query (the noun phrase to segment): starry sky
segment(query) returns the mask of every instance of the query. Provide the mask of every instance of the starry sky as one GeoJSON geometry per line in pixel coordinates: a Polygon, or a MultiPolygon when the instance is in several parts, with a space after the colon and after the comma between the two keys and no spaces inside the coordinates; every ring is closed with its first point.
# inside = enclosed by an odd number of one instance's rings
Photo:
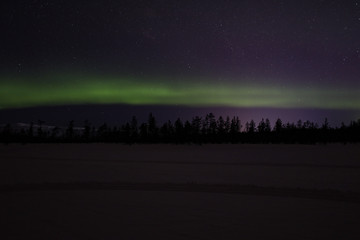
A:
{"type": "Polygon", "coordinates": [[[19,109],[42,107],[46,108],[63,106],[90,111],[89,104],[98,106],[119,105],[118,109],[113,107],[111,111],[133,107],[144,111],[143,106],[147,106],[146,111],[157,111],[161,115],[173,108],[177,115],[195,114],[204,110],[254,119],[264,113],[263,117],[282,117],[291,121],[301,118],[317,121],[325,117],[346,121],[360,118],[360,1],[353,0],[339,1],[316,0],[306,1],[258,0],[230,1],[179,1],[172,0],[156,1],[121,1],[109,0],[69,1],[57,0],[5,1],[0,3],[1,14],[0,85],[0,111],[16,110],[16,115],[20,114],[19,109]]]}

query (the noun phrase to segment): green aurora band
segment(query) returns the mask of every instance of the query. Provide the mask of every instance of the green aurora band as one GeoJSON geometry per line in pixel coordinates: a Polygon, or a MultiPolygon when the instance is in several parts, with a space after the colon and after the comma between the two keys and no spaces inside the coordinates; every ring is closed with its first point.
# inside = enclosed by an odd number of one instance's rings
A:
{"type": "Polygon", "coordinates": [[[38,79],[29,77],[25,78],[0,77],[0,108],[18,108],[40,106],[80,104],[120,104],[143,105],[171,105],[194,106],[212,106],[245,107],[292,108],[350,109],[360,111],[360,88],[355,88],[314,87],[308,88],[299,86],[291,87],[285,87],[260,84],[244,83],[220,82],[202,82],[189,80],[181,81],[161,78],[147,79],[142,80],[137,78],[129,77],[84,76],[72,75],[64,76],[55,75],[42,77],[38,79]]]}

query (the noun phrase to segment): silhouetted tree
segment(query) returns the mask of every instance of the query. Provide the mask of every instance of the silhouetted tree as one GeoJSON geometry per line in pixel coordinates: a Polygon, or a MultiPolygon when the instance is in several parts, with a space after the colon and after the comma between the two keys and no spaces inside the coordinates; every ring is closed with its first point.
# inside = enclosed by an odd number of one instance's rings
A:
{"type": "Polygon", "coordinates": [[[226,134],[229,134],[230,133],[231,125],[230,118],[231,117],[227,116],[224,124],[224,130],[226,134]]]}
{"type": "Polygon", "coordinates": [[[303,127],[302,120],[298,120],[297,123],[296,127],[297,129],[301,129],[303,127]]]}
{"type": "Polygon", "coordinates": [[[274,130],[274,131],[278,133],[282,131],[283,129],[283,124],[280,118],[278,118],[275,123],[274,130]]]}
{"type": "Polygon", "coordinates": [[[15,134],[10,124],[6,124],[5,127],[4,126],[1,136],[2,134],[3,143],[7,144],[14,141],[15,140],[14,137],[15,134]]]}
{"type": "Polygon", "coordinates": [[[201,117],[197,116],[195,116],[192,120],[191,126],[193,131],[193,135],[198,136],[200,134],[201,130],[201,117]]]}
{"type": "Polygon", "coordinates": [[[67,141],[74,141],[74,122],[72,119],[68,124],[68,126],[66,130],[66,137],[67,141]]]}
{"type": "Polygon", "coordinates": [[[269,135],[271,131],[271,127],[269,119],[264,120],[263,117],[262,119],[259,123],[257,129],[257,139],[254,141],[265,143],[270,141],[270,137],[269,135]]]}
{"type": "Polygon", "coordinates": [[[217,121],[217,133],[221,135],[223,135],[225,132],[225,121],[222,116],[219,116],[218,120],[217,121]]]}
{"type": "Polygon", "coordinates": [[[202,121],[201,117],[197,116],[195,116],[192,120],[191,125],[192,133],[192,137],[194,142],[199,143],[201,142],[201,133],[202,121]]]}
{"type": "Polygon", "coordinates": [[[185,142],[191,142],[192,138],[192,130],[191,123],[189,121],[185,121],[184,128],[183,139],[184,137],[185,142]]]}
{"type": "Polygon", "coordinates": [[[86,141],[90,141],[90,137],[91,125],[89,121],[87,120],[85,120],[84,123],[84,128],[83,132],[82,137],[84,140],[84,141],[88,142],[86,141]]]}
{"type": "Polygon", "coordinates": [[[160,129],[160,135],[163,142],[172,142],[173,140],[174,132],[174,128],[170,120],[166,122],[165,122],[160,129]]]}
{"type": "Polygon", "coordinates": [[[239,133],[241,130],[241,125],[240,121],[238,117],[233,117],[231,121],[230,132],[233,135],[239,133]]]}
{"type": "Polygon", "coordinates": [[[59,135],[60,129],[60,128],[55,126],[53,129],[52,127],[50,141],[55,142],[57,139],[59,135]]]}
{"type": "Polygon", "coordinates": [[[29,141],[33,141],[34,133],[33,126],[33,122],[31,122],[28,130],[28,135],[27,133],[29,140],[29,141]]]}
{"type": "Polygon", "coordinates": [[[130,123],[126,123],[126,124],[122,126],[122,137],[123,141],[127,142],[125,143],[130,143],[132,142],[132,138],[131,127],[130,123]]]}
{"type": "Polygon", "coordinates": [[[136,117],[134,115],[131,120],[131,136],[132,140],[136,141],[135,140],[137,139],[138,135],[138,122],[136,117]]]}
{"type": "Polygon", "coordinates": [[[248,122],[246,122],[245,125],[245,132],[249,132],[250,127],[250,123],[248,122]]]}
{"type": "Polygon", "coordinates": [[[259,133],[264,133],[266,128],[266,124],[264,119],[262,117],[262,119],[259,123],[257,129],[259,133]]]}
{"type": "Polygon", "coordinates": [[[209,130],[209,125],[210,127],[208,115],[206,115],[202,122],[202,127],[201,131],[203,136],[206,136],[208,134],[209,130]]]}
{"type": "Polygon", "coordinates": [[[327,118],[325,118],[324,123],[322,125],[322,129],[324,130],[328,130],[329,128],[329,123],[327,118]]]}
{"type": "Polygon", "coordinates": [[[267,118],[266,117],[265,123],[265,127],[264,131],[268,133],[272,132],[271,131],[271,124],[269,119],[267,118]]]}
{"type": "Polygon", "coordinates": [[[175,130],[176,142],[183,142],[184,140],[184,126],[180,118],[178,118],[175,122],[175,130]]]}
{"type": "Polygon", "coordinates": [[[39,141],[43,141],[41,140],[45,137],[44,134],[45,134],[42,128],[42,126],[45,122],[41,120],[38,120],[38,123],[37,136],[39,140],[39,141]]]}
{"type": "Polygon", "coordinates": [[[246,123],[245,131],[241,132],[241,123],[238,117],[233,117],[231,120],[227,115],[226,120],[220,115],[216,121],[214,114],[210,113],[206,115],[204,119],[198,116],[194,117],[191,121],[186,120],[184,124],[180,118],[176,120],[174,126],[170,121],[166,122],[158,129],[155,118],[150,112],[147,122],[141,124],[139,128],[136,117],[134,117],[128,122],[120,126],[109,126],[105,123],[96,129],[95,126],[91,127],[89,121],[84,121],[84,128],[75,128],[74,121],[70,121],[66,128],[45,128],[40,120],[37,127],[37,133],[34,134],[34,126],[32,122],[27,128],[20,125],[13,128],[9,123],[5,126],[0,126],[0,141],[4,143],[15,142],[58,142],[62,141],[69,142],[113,142],[132,143],[136,142],[151,143],[163,142],[168,143],[225,143],[230,142],[235,143],[239,142],[244,143],[305,143],[309,144],[333,142],[360,142],[360,119],[356,121],[351,121],[349,125],[342,123],[340,128],[332,128],[326,118],[320,129],[317,124],[309,121],[302,122],[300,119],[296,124],[289,122],[285,124],[278,118],[272,131],[269,119],[262,118],[258,125],[252,120],[246,123]],[[46,130],[51,129],[51,134],[46,130]]]}
{"type": "Polygon", "coordinates": [[[107,142],[109,140],[110,132],[111,132],[106,123],[103,123],[97,130],[97,137],[96,137],[98,141],[103,142],[107,142]]]}
{"type": "Polygon", "coordinates": [[[150,138],[151,136],[152,140],[156,140],[154,139],[156,138],[158,133],[158,129],[156,125],[156,121],[155,118],[152,113],[150,113],[148,119],[148,134],[150,138]]]}
{"type": "Polygon", "coordinates": [[[248,133],[252,133],[251,134],[255,132],[256,126],[256,124],[254,120],[251,120],[249,124],[249,126],[248,133]]]}
{"type": "Polygon", "coordinates": [[[148,137],[148,127],[146,123],[142,123],[140,126],[140,137],[142,141],[147,141],[148,137]]]}
{"type": "Polygon", "coordinates": [[[202,123],[202,133],[204,136],[209,135],[207,136],[214,135],[216,133],[217,127],[216,121],[215,117],[213,113],[210,113],[206,115],[202,123]]]}

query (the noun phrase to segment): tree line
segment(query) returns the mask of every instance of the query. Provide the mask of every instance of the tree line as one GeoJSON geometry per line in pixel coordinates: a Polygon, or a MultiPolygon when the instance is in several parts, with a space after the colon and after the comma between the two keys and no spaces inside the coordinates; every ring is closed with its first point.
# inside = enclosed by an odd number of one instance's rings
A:
{"type": "Polygon", "coordinates": [[[342,123],[340,127],[332,128],[326,118],[321,125],[308,121],[304,121],[300,120],[295,123],[283,123],[281,119],[277,119],[273,126],[268,119],[262,119],[257,123],[253,120],[246,122],[243,126],[238,117],[225,117],[219,116],[217,119],[214,114],[210,113],[203,117],[195,116],[190,120],[182,121],[179,117],[173,124],[170,120],[160,125],[159,126],[154,115],[150,113],[146,122],[140,123],[134,115],[130,121],[125,123],[120,126],[111,127],[105,123],[98,127],[92,126],[89,121],[85,121],[81,127],[75,127],[74,121],[70,121],[66,127],[53,127],[45,126],[43,121],[39,121],[36,125],[32,123],[22,127],[18,127],[8,124],[0,128],[0,142],[7,143],[17,142],[18,143],[89,143],[94,142],[135,144],[136,143],[172,143],[179,144],[192,143],[196,144],[217,143],[288,143],[293,144],[297,143],[304,144],[329,143],[351,143],[360,142],[360,119],[356,121],[351,121],[349,125],[342,123]]]}

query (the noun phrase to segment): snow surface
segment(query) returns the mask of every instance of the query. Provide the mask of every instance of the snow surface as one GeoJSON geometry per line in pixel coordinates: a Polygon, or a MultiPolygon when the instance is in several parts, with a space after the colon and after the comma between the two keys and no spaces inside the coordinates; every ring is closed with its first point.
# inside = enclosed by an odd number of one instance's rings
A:
{"type": "Polygon", "coordinates": [[[360,194],[360,145],[354,145],[185,145],[137,145],[129,146],[117,144],[36,144],[22,145],[0,145],[0,204],[1,224],[5,230],[0,233],[0,239],[226,239],[360,239],[360,205],[358,199],[351,196],[360,194]]]}

